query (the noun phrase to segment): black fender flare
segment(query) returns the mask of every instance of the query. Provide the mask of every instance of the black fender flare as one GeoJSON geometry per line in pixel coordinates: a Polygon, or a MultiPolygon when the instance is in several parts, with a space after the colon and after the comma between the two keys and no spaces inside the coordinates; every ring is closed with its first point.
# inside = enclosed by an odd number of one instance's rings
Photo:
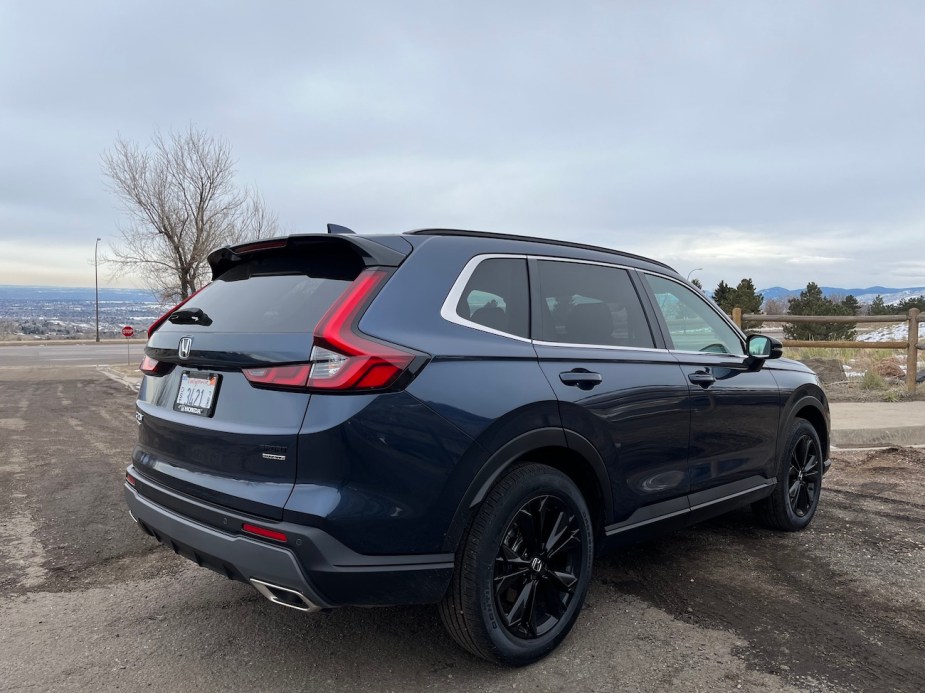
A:
{"type": "Polygon", "coordinates": [[[809,394],[803,394],[789,404],[786,410],[786,416],[782,418],[778,438],[777,458],[780,460],[781,446],[786,444],[786,436],[799,412],[808,407],[814,409],[825,423],[824,430],[820,436],[824,449],[824,455],[827,460],[830,453],[831,431],[830,415],[827,408],[819,398],[809,394]]]}
{"type": "Polygon", "coordinates": [[[490,489],[514,462],[535,449],[551,447],[564,447],[572,450],[582,457],[593,472],[599,487],[602,502],[603,524],[607,524],[613,517],[613,498],[608,473],[602,458],[591,442],[577,432],[556,427],[548,427],[529,431],[517,436],[491,454],[474,477],[457,507],[445,536],[444,551],[454,551],[468,523],[471,511],[482,502],[490,489]]]}

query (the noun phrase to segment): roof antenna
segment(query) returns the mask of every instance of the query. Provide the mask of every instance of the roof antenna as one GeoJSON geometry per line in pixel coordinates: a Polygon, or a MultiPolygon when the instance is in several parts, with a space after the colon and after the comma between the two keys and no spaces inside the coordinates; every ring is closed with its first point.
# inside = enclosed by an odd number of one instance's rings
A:
{"type": "Polygon", "coordinates": [[[327,232],[330,234],[356,234],[353,230],[344,226],[336,224],[328,223],[327,226],[327,232]]]}

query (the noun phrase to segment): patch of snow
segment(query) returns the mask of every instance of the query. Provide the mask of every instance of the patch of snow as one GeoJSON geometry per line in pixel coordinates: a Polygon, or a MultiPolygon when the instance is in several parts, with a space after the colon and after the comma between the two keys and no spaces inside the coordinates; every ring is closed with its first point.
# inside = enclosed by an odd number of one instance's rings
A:
{"type": "MultiPolygon", "coordinates": [[[[857,335],[856,340],[866,342],[903,341],[908,341],[908,323],[896,323],[879,328],[875,330],[857,335]]],[[[925,323],[919,323],[919,342],[925,341],[925,323]]]]}

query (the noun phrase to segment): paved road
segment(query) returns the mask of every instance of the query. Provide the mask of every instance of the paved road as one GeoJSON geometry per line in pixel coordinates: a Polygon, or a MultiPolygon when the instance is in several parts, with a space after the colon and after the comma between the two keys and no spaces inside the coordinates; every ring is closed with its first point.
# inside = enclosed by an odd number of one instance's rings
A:
{"type": "Polygon", "coordinates": [[[131,364],[136,366],[142,358],[145,341],[140,339],[130,341],[128,347],[125,343],[74,344],[58,345],[0,346],[0,366],[73,365],[131,364]]]}
{"type": "Polygon", "coordinates": [[[809,691],[920,691],[925,675],[925,452],[845,453],[827,477],[822,506],[810,531],[784,535],[757,528],[745,511],[597,560],[587,607],[563,646],[544,661],[520,670],[500,669],[475,659],[455,647],[443,631],[433,608],[343,609],[309,616],[270,604],[248,586],[229,581],[174,555],[133,526],[122,501],[122,478],[136,432],[132,392],[91,367],[0,369],[0,691],[356,691],[809,691]]]}

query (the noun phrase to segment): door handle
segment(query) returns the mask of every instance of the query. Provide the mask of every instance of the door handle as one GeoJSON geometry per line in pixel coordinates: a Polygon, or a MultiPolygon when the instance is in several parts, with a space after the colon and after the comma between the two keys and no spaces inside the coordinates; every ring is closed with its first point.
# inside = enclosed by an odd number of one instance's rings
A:
{"type": "Polygon", "coordinates": [[[716,380],[712,373],[708,371],[697,371],[688,375],[688,380],[693,384],[697,384],[704,388],[707,388],[714,383],[716,380]]]}
{"type": "Polygon", "coordinates": [[[603,379],[601,373],[592,372],[582,369],[576,369],[574,370],[560,373],[559,377],[562,383],[571,386],[576,386],[583,390],[589,390],[601,383],[603,379]]]}

